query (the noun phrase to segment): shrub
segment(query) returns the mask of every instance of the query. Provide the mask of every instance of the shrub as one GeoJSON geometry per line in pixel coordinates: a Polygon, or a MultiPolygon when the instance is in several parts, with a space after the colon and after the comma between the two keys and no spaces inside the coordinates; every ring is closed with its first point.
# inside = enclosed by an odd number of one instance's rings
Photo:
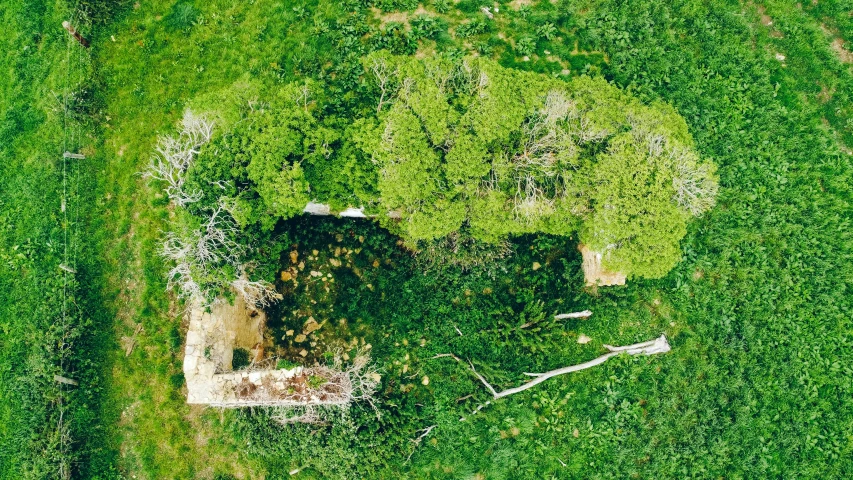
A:
{"type": "Polygon", "coordinates": [[[237,348],[233,349],[232,364],[232,370],[238,370],[248,366],[251,364],[249,351],[243,348],[237,348]]]}

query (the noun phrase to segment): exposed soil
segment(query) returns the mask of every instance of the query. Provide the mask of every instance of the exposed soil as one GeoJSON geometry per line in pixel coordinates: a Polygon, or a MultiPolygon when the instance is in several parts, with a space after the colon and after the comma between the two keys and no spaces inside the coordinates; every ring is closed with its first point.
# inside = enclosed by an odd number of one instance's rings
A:
{"type": "Polygon", "coordinates": [[[849,64],[853,63],[853,52],[845,48],[845,43],[843,39],[839,38],[835,38],[831,44],[831,48],[838,54],[839,58],[843,63],[847,63],[849,64]]]}
{"type": "Polygon", "coordinates": [[[414,12],[399,12],[383,13],[378,7],[373,7],[370,9],[374,17],[380,21],[380,26],[384,27],[389,23],[399,23],[404,24],[407,30],[410,30],[409,19],[415,16],[427,14],[435,16],[435,13],[427,10],[420,4],[414,12]]]}

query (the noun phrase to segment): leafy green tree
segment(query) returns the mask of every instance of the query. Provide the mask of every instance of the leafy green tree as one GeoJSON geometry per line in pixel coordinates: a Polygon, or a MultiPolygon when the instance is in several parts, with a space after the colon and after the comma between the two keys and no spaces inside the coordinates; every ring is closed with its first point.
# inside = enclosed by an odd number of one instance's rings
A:
{"type": "Polygon", "coordinates": [[[595,188],[590,192],[592,212],[585,220],[581,232],[581,240],[593,249],[604,254],[603,262],[606,267],[633,276],[657,278],[667,273],[680,258],[679,240],[685,235],[688,216],[684,211],[674,206],[672,200],[672,169],[660,162],[661,158],[650,155],[648,142],[637,142],[630,133],[623,133],[612,139],[606,153],[599,155],[590,175],[595,188]]]}
{"type": "Polygon", "coordinates": [[[679,260],[679,243],[691,215],[698,215],[712,207],[717,185],[713,165],[699,159],[684,120],[665,104],[646,105],[603,80],[581,77],[567,83],[544,75],[507,69],[483,58],[417,60],[376,53],[364,65],[382,92],[380,103],[391,104],[390,110],[378,109],[380,124],[361,129],[360,146],[377,166],[377,188],[382,206],[399,215],[399,220],[381,220],[412,244],[438,239],[463,229],[481,241],[499,243],[509,235],[538,232],[567,235],[580,232],[582,240],[605,255],[605,265],[630,275],[654,278],[664,275],[679,260]]]}

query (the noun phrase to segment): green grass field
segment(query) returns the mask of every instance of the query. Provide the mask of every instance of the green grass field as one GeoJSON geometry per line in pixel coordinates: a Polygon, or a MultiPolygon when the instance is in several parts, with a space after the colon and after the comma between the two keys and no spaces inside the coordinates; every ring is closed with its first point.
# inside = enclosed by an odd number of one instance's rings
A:
{"type": "MultiPolygon", "coordinates": [[[[75,478],[246,478],[853,478],[853,105],[851,3],[843,1],[745,3],[724,0],[501,2],[491,21],[474,1],[278,2],[180,1],[118,2],[114,6],[11,0],[0,6],[0,17],[9,30],[3,40],[0,153],[0,341],[0,478],[58,478],[64,468],[75,478]],[[270,89],[304,77],[322,81],[333,112],[345,118],[364,108],[356,101],[358,57],[382,47],[407,56],[466,51],[497,59],[503,66],[568,77],[585,74],[600,76],[644,100],[666,100],[685,118],[701,155],[719,166],[720,194],[715,208],[690,226],[680,263],[664,279],[630,281],[626,287],[584,288],[576,239],[543,235],[513,238],[510,257],[469,271],[431,267],[401,250],[395,237],[371,222],[300,219],[286,221],[279,233],[303,255],[316,248],[325,262],[337,246],[364,249],[363,278],[335,269],[337,289],[314,308],[325,315],[349,321],[336,335],[371,343],[374,360],[384,369],[378,411],[358,404],[332,426],[275,425],[264,411],[224,411],[187,406],[182,370],[184,325],[179,302],[165,289],[168,266],[156,252],[176,213],[162,193],[138,175],[148,162],[159,135],[172,132],[185,107],[202,96],[249,78],[270,89]],[[524,373],[579,363],[603,354],[602,344],[628,344],[657,337],[665,332],[674,350],[663,356],[620,357],[593,369],[555,379],[469,414],[490,396],[465,366],[434,355],[448,352],[473,360],[494,385],[506,388],[524,382],[524,373]],[[536,299],[545,313],[591,309],[594,316],[529,331],[517,327],[536,313],[536,299]],[[405,36],[419,7],[440,20],[438,31],[417,41],[405,36]],[[67,283],[61,270],[66,234],[76,252],[76,282],[67,283]],[[83,51],[60,26],[71,16],[93,45],[83,51]],[[60,389],[53,374],[72,375],[81,386],[60,389]],[[63,165],[62,151],[85,152],[85,161],[63,165]],[[65,425],[71,442],[59,443],[57,425],[65,425]],[[412,441],[432,425],[436,426],[419,444],[412,441]],[[60,209],[64,183],[68,216],[60,209]],[[581,333],[593,340],[583,346],[576,341],[581,333]]],[[[295,308],[314,299],[307,294],[291,299],[295,308]]]]}

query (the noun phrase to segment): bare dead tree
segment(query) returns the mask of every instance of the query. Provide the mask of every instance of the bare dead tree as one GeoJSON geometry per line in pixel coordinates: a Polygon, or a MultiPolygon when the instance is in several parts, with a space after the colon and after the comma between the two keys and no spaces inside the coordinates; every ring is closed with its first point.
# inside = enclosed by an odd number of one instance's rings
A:
{"type": "Polygon", "coordinates": [[[553,213],[557,199],[572,195],[572,181],[569,172],[578,168],[576,161],[580,152],[580,148],[568,123],[577,113],[578,108],[575,102],[561,91],[552,90],[545,96],[542,107],[533,112],[522,126],[520,151],[511,157],[510,163],[512,167],[511,176],[516,182],[516,193],[514,201],[514,212],[517,219],[530,223],[545,215],[553,213]]]}
{"type": "Polygon", "coordinates": [[[549,197],[544,189],[536,180],[534,175],[529,174],[517,179],[517,185],[514,203],[513,204],[513,212],[517,218],[526,222],[531,223],[542,217],[553,213],[555,203],[554,199],[549,197]]]}
{"type": "Polygon", "coordinates": [[[674,200],[683,208],[694,216],[699,216],[714,206],[719,187],[715,177],[715,166],[710,162],[700,162],[696,155],[685,148],[678,147],[670,151],[669,156],[674,165],[673,187],[675,191],[674,200]]]}
{"type": "MultiPolygon", "coordinates": [[[[202,229],[181,235],[175,232],[167,232],[160,255],[174,262],[176,266],[169,270],[167,288],[175,290],[180,298],[187,298],[202,301],[207,298],[211,288],[217,285],[216,277],[216,269],[224,265],[239,267],[244,248],[232,239],[239,233],[233,219],[222,214],[225,207],[221,204],[212,211],[202,225],[202,229]],[[204,287],[198,278],[203,278],[210,286],[204,287]]],[[[249,291],[254,286],[240,285],[249,291]]]]}
{"type": "Polygon", "coordinates": [[[160,253],[164,257],[174,262],[175,266],[167,273],[167,288],[176,292],[179,298],[197,299],[199,300],[207,298],[206,291],[195,279],[194,270],[198,268],[193,251],[193,243],[181,237],[174,232],[168,232],[160,253]]]}
{"type": "MultiPolygon", "coordinates": [[[[524,374],[536,378],[517,387],[498,391],[478,372],[471,361],[467,362],[471,371],[489,391],[495,399],[506,397],[533,387],[553,377],[586,369],[602,364],[611,358],[623,353],[631,355],[651,355],[669,352],[671,348],[664,334],[659,338],[626,346],[616,347],[609,345],[603,345],[609,352],[593,360],[576,365],[564,367],[542,373],[526,373],[524,374]]],[[[449,357],[461,363],[461,359],[452,354],[440,354],[431,358],[438,358],[449,357]]],[[[474,413],[483,408],[484,404],[479,407],[474,413]]],[[[587,312],[578,312],[584,314],[587,312]]]]}
{"type": "Polygon", "coordinates": [[[231,282],[231,286],[236,292],[242,296],[247,305],[263,308],[268,306],[281,299],[282,297],[271,283],[263,280],[257,281],[252,281],[248,280],[244,266],[239,278],[231,282]]]}
{"type": "Polygon", "coordinates": [[[425,72],[427,77],[430,78],[442,94],[446,94],[448,90],[448,86],[452,80],[454,73],[452,67],[448,68],[450,66],[439,62],[430,62],[425,65],[425,72]]]}
{"type": "Polygon", "coordinates": [[[239,230],[232,217],[224,215],[225,207],[221,201],[215,210],[211,212],[202,226],[202,232],[198,237],[196,251],[196,256],[200,262],[205,264],[226,263],[237,266],[245,249],[233,239],[239,234],[239,230]]]}
{"type": "Polygon", "coordinates": [[[650,159],[661,162],[661,166],[671,170],[673,175],[672,184],[674,191],[673,200],[682,208],[692,215],[699,216],[713,207],[715,203],[718,190],[718,184],[715,177],[715,166],[709,162],[702,162],[696,153],[678,142],[652,129],[648,122],[629,116],[628,122],[632,127],[632,134],[636,140],[645,144],[650,159]]]}
{"type": "Polygon", "coordinates": [[[631,355],[649,355],[669,352],[671,348],[665,336],[663,335],[657,339],[621,347],[616,347],[604,344],[604,346],[609,352],[593,360],[577,365],[565,367],[542,373],[524,373],[536,378],[520,386],[497,392],[494,387],[474,368],[473,363],[469,362],[470,369],[491,393],[496,400],[528,389],[556,376],[574,372],[590,368],[601,364],[613,357],[623,353],[631,355]]]}
{"type": "Polygon", "coordinates": [[[397,68],[390,64],[386,58],[382,57],[374,57],[371,62],[369,68],[375,79],[380,90],[380,97],[377,108],[377,113],[381,112],[383,106],[395,95],[394,82],[393,80],[397,73],[397,68]]]}
{"type": "Polygon", "coordinates": [[[199,201],[204,194],[200,191],[184,192],[185,173],[200,151],[200,147],[209,142],[212,136],[214,124],[203,117],[194,114],[191,110],[187,109],[181,122],[180,130],[177,137],[169,135],[161,136],[155,149],[155,154],[148,166],[142,173],[143,178],[162,181],[166,183],[166,192],[169,197],[176,205],[180,206],[199,201]]]}

